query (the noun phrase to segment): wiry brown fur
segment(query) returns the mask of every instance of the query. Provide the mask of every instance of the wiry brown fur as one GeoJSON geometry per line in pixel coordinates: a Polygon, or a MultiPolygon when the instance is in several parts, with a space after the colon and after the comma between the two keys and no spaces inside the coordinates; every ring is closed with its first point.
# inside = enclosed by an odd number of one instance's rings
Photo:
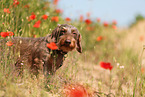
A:
{"type": "Polygon", "coordinates": [[[64,55],[76,48],[78,52],[82,53],[81,48],[80,40],[81,42],[81,37],[78,30],[74,27],[71,25],[65,24],[61,24],[63,25],[58,25],[52,32],[52,34],[46,36],[46,37],[35,38],[17,37],[13,37],[12,40],[13,44],[14,42],[14,47],[15,51],[20,52],[20,55],[17,60],[16,64],[15,64],[18,69],[21,69],[23,65],[27,65],[25,66],[31,70],[34,74],[38,74],[38,73],[40,70],[46,73],[51,74],[55,72],[59,67],[61,67],[64,60],[64,55]],[[51,42],[55,42],[59,49],[57,50],[52,50],[47,47],[46,44],[51,42]]]}

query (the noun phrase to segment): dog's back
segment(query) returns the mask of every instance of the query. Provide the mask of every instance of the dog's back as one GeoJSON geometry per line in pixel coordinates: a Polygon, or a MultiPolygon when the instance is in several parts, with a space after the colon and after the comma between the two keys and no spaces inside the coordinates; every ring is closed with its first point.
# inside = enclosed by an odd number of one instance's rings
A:
{"type": "Polygon", "coordinates": [[[38,72],[37,70],[41,68],[42,69],[40,65],[42,65],[42,60],[44,56],[45,53],[47,52],[49,55],[48,49],[46,47],[46,37],[35,38],[21,37],[12,37],[11,39],[5,39],[7,38],[0,40],[0,53],[1,55],[5,54],[2,52],[4,51],[6,46],[7,46],[6,43],[8,40],[11,41],[12,41],[13,45],[9,48],[11,48],[11,51],[8,51],[10,52],[12,51],[13,53],[13,54],[17,55],[16,58],[17,56],[16,60],[17,59],[15,64],[17,68],[21,68],[22,67],[21,65],[23,64],[27,66],[29,68],[35,73],[39,73],[38,72]]]}

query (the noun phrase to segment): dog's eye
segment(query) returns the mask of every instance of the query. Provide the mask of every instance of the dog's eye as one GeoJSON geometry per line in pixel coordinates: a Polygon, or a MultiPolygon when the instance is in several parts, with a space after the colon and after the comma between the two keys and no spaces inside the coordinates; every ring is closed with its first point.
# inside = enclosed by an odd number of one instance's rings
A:
{"type": "Polygon", "coordinates": [[[77,33],[76,32],[72,32],[72,34],[76,35],[77,33]]]}
{"type": "Polygon", "coordinates": [[[77,34],[75,29],[71,29],[72,34],[76,35],[77,34]]]}

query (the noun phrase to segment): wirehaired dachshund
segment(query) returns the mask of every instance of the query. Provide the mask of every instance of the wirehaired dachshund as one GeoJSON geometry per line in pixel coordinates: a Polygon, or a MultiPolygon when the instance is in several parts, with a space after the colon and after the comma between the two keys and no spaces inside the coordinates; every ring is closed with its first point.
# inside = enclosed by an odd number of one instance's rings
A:
{"type": "Polygon", "coordinates": [[[46,37],[35,38],[21,37],[14,37],[13,36],[12,41],[14,44],[15,50],[20,52],[20,55],[18,59],[17,60],[16,64],[15,64],[18,69],[20,69],[24,66],[28,67],[32,73],[37,74],[41,71],[46,74],[53,74],[58,69],[62,66],[64,59],[64,55],[71,51],[75,49],[80,53],[82,52],[81,41],[81,36],[77,28],[71,25],[65,24],[59,24],[52,32],[51,34],[46,36],[46,37]],[[52,50],[46,46],[49,42],[50,43],[52,42],[56,43],[56,44],[58,48],[57,50],[52,50]]]}

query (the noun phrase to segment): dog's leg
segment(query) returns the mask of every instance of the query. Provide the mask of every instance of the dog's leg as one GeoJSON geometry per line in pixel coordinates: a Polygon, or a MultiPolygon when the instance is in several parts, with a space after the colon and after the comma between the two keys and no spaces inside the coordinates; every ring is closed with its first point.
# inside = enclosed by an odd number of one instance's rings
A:
{"type": "Polygon", "coordinates": [[[46,76],[51,74],[52,66],[51,67],[52,63],[51,59],[52,60],[51,58],[51,53],[50,55],[48,50],[47,52],[43,53],[42,59],[43,67],[43,72],[45,76],[46,74],[46,76]]]}
{"type": "Polygon", "coordinates": [[[23,74],[23,67],[24,63],[23,62],[23,58],[22,57],[18,58],[18,59],[15,64],[16,70],[15,68],[16,72],[18,72],[18,76],[23,74]]]}

